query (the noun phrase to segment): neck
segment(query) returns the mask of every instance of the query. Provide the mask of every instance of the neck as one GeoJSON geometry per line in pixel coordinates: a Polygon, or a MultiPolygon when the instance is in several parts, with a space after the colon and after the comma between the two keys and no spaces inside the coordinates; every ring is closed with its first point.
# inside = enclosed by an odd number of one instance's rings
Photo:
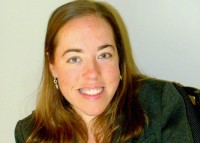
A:
{"type": "Polygon", "coordinates": [[[88,143],[96,143],[95,136],[94,135],[94,131],[92,126],[93,122],[91,119],[90,122],[89,121],[87,125],[88,131],[88,143]]]}
{"type": "Polygon", "coordinates": [[[88,131],[88,143],[96,143],[96,141],[93,133],[89,130],[88,131]]]}

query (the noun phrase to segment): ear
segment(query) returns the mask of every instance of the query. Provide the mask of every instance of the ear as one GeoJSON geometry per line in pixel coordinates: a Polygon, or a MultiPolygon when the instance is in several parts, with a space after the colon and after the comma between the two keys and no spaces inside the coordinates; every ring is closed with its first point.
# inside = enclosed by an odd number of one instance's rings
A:
{"type": "Polygon", "coordinates": [[[56,71],[55,64],[51,62],[50,63],[48,51],[46,54],[48,60],[49,66],[50,71],[53,77],[57,77],[57,72],[56,71]]]}

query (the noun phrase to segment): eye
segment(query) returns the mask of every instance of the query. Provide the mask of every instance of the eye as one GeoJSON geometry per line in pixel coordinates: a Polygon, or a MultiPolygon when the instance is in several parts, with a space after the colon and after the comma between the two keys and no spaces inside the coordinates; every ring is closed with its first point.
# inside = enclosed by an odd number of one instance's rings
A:
{"type": "Polygon", "coordinates": [[[107,59],[111,57],[112,55],[108,53],[104,53],[102,54],[97,58],[102,59],[107,59]]]}
{"type": "Polygon", "coordinates": [[[81,61],[81,59],[77,57],[73,57],[68,60],[66,61],[69,63],[76,63],[81,61]]]}

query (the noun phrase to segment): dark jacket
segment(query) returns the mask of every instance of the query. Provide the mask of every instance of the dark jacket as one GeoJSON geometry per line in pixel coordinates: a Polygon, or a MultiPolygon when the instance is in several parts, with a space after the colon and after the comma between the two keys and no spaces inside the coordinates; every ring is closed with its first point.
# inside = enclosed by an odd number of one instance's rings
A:
{"type": "MultiPolygon", "coordinates": [[[[172,83],[164,81],[149,79],[142,82],[142,85],[139,91],[139,98],[142,105],[149,119],[149,124],[145,126],[144,130],[142,134],[136,143],[193,143],[193,140],[190,127],[188,121],[186,113],[185,105],[183,99],[180,95],[175,88],[172,83]]],[[[16,126],[15,131],[15,135],[16,143],[25,143],[25,141],[30,134],[34,122],[32,119],[32,115],[30,115],[24,119],[19,121],[16,126]]],[[[131,140],[126,143],[133,143],[136,141],[131,140]]],[[[112,143],[116,143],[115,139],[112,143]]]]}

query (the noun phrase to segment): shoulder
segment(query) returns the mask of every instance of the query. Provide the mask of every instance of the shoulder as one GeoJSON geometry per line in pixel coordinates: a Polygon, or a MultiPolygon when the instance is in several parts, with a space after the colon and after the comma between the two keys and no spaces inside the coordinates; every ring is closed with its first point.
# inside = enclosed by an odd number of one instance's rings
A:
{"type": "Polygon", "coordinates": [[[172,82],[168,81],[161,80],[155,79],[146,79],[141,82],[141,86],[139,90],[139,99],[149,120],[149,123],[147,128],[145,128],[143,137],[147,139],[147,140],[151,139],[150,136],[155,138],[158,142],[168,142],[166,141],[173,142],[192,142],[192,138],[191,131],[188,121],[186,111],[184,100],[177,90],[176,89],[172,82]]]}
{"type": "Polygon", "coordinates": [[[151,93],[156,94],[161,94],[162,91],[166,88],[173,90],[174,89],[176,91],[175,87],[173,86],[172,82],[164,80],[156,79],[152,78],[148,78],[141,81],[140,93],[143,94],[147,92],[153,94],[151,93]]]}
{"type": "Polygon", "coordinates": [[[174,102],[172,103],[182,102],[183,100],[181,96],[177,90],[176,89],[172,82],[163,80],[154,79],[150,78],[152,79],[146,79],[141,82],[141,86],[139,90],[139,97],[143,105],[146,106],[146,104],[150,103],[159,104],[164,101],[164,103],[171,103],[172,100],[174,102]]]}
{"type": "Polygon", "coordinates": [[[153,79],[146,79],[142,81],[141,86],[139,90],[139,98],[142,105],[145,110],[150,118],[158,118],[159,114],[161,117],[170,115],[176,107],[181,105],[184,106],[184,101],[182,97],[176,89],[172,83],[173,82],[163,80],[153,79]]]}
{"type": "Polygon", "coordinates": [[[18,121],[15,128],[15,137],[16,143],[21,143],[25,142],[26,138],[27,139],[31,132],[33,128],[35,121],[34,116],[34,112],[28,116],[27,117],[23,119],[18,121]]]}

